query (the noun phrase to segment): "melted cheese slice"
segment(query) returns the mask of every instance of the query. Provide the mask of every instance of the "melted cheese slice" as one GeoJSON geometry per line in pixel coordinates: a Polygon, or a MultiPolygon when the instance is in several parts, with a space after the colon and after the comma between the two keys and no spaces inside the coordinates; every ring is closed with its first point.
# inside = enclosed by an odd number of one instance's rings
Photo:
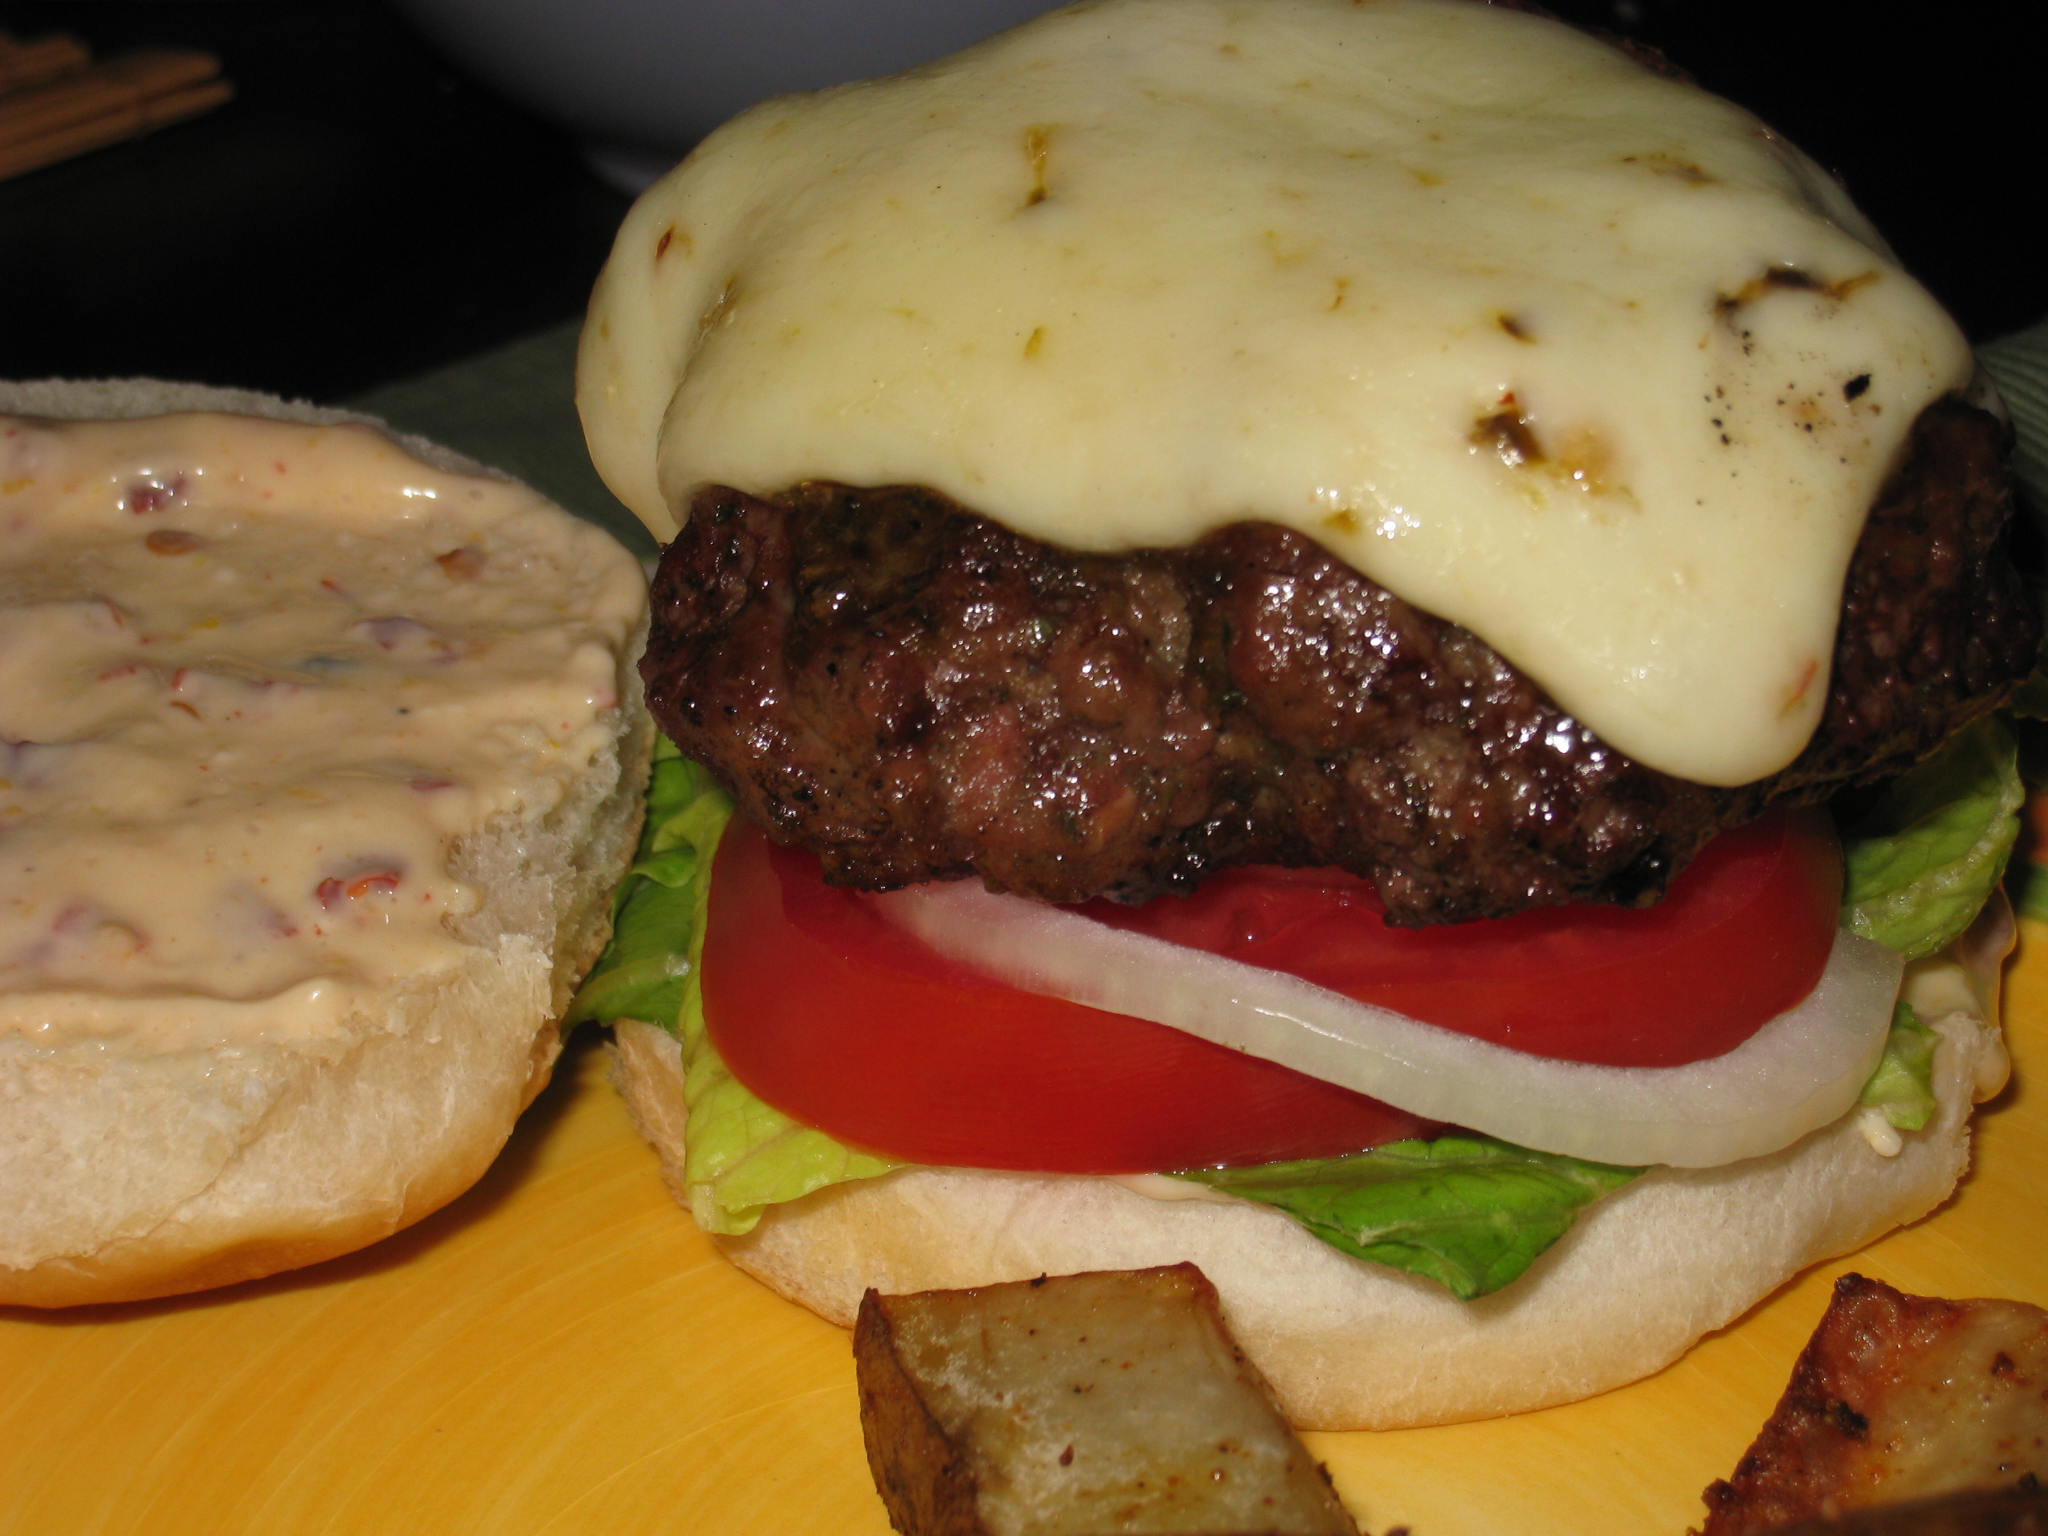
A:
{"type": "Polygon", "coordinates": [[[585,333],[578,394],[594,459],[613,489],[663,538],[695,488],[714,482],[765,495],[807,479],[927,484],[1029,536],[1089,551],[1180,544],[1240,518],[1290,524],[1414,603],[1481,634],[1607,741],[1652,766],[1710,784],[1746,783],[1786,765],[1811,737],[1822,707],[1844,573],[1866,511],[1918,409],[1971,376],[1965,340],[1823,174],[1749,115],[1549,20],[1453,0],[1107,0],[1062,11],[903,77],[766,103],[721,130],[634,208],[599,285],[585,333]]]}

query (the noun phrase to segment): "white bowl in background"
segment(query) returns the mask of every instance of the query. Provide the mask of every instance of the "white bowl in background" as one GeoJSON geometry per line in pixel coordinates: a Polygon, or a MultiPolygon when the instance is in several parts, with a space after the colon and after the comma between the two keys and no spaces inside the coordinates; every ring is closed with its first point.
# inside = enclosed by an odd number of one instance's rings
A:
{"type": "Polygon", "coordinates": [[[683,156],[711,127],[767,96],[895,72],[944,55],[1050,8],[1054,0],[639,0],[398,0],[399,7],[457,63],[532,110],[570,126],[599,174],[627,191],[637,191],[683,156]]]}

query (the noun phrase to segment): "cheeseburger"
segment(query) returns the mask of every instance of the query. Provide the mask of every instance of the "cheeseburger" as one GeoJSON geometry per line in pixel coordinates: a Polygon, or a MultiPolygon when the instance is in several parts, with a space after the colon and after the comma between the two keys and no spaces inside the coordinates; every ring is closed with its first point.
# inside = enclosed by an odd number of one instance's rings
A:
{"type": "Polygon", "coordinates": [[[1652,1371],[1801,1268],[1932,1209],[1965,1167],[1968,1107],[2004,1080],[1992,981],[2011,928],[1985,909],[2012,838],[2019,791],[1996,708],[2032,664],[2037,622],[2006,550],[2005,430],[1962,337],[1825,174],[1742,110],[1547,17],[1455,0],[1108,0],[1071,7],[903,77],[766,103],[721,130],[635,206],[600,282],[585,331],[578,399],[598,469],[665,544],[643,679],[677,755],[658,769],[648,845],[583,1013],[621,1020],[625,1086],[684,1200],[748,1271],[842,1322],[867,1286],[907,1290],[1194,1259],[1296,1422],[1330,1427],[1423,1423],[1569,1400],[1652,1371]]]}

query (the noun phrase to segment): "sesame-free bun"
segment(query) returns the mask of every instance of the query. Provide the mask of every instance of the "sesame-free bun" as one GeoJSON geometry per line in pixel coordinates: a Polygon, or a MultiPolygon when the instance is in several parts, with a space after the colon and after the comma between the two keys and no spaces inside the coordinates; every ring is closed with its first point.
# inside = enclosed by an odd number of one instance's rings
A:
{"type": "MultiPolygon", "coordinates": [[[[1988,1004],[1951,988],[1935,1067],[1939,1114],[1887,1158],[1854,1114],[1778,1153],[1715,1170],[1656,1169],[1600,1202],[1519,1281],[1477,1302],[1461,1302],[1430,1282],[1343,1256],[1275,1210],[1232,1198],[1171,1198],[1168,1182],[918,1168],[829,1188],[770,1212],[752,1233],[719,1244],[737,1266],[832,1321],[850,1327],[864,1289],[904,1293],[1066,1273],[1194,1261],[1219,1289],[1234,1334],[1269,1380],[1288,1419],[1307,1429],[1395,1428],[1507,1414],[1579,1399],[1653,1373],[1810,1264],[1851,1251],[1946,1199],[1967,1165],[1970,1107],[2005,1079],[2005,1053],[1988,1004]]],[[[616,1076],[643,1134],[659,1148],[669,1186],[681,1196],[681,1055],[671,1035],[628,1022],[619,1026],[616,1076]]]]}
{"type": "MultiPolygon", "coordinates": [[[[423,1217],[471,1186],[503,1145],[517,1116],[545,1083],[559,1048],[559,1019],[574,986],[609,933],[609,895],[635,847],[650,729],[634,687],[619,687],[621,703],[603,714],[611,741],[547,810],[502,814],[454,846],[451,871],[481,899],[476,910],[451,920],[462,947],[456,964],[399,980],[332,1030],[307,1038],[258,1031],[227,1043],[168,1046],[57,1038],[7,1028],[8,995],[0,988],[0,1303],[50,1307],[166,1296],[270,1274],[358,1249],[423,1217]]],[[[129,418],[195,409],[269,416],[326,425],[366,418],[253,394],[150,380],[0,383],[0,412],[49,417],[129,418]]],[[[475,472],[478,466],[415,439],[400,439],[410,451],[441,468],[475,472]]],[[[616,656],[622,683],[629,678],[635,636],[616,656]]]]}

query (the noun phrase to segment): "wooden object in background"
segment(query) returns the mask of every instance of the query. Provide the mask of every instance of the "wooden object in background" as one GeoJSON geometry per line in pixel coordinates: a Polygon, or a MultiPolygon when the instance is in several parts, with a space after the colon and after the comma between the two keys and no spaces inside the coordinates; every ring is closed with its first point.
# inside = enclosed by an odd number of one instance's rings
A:
{"type": "Polygon", "coordinates": [[[191,118],[232,98],[233,86],[220,76],[220,60],[212,54],[186,49],[144,49],[95,64],[78,40],[61,34],[23,43],[0,33],[0,179],[21,174],[191,118]]]}

